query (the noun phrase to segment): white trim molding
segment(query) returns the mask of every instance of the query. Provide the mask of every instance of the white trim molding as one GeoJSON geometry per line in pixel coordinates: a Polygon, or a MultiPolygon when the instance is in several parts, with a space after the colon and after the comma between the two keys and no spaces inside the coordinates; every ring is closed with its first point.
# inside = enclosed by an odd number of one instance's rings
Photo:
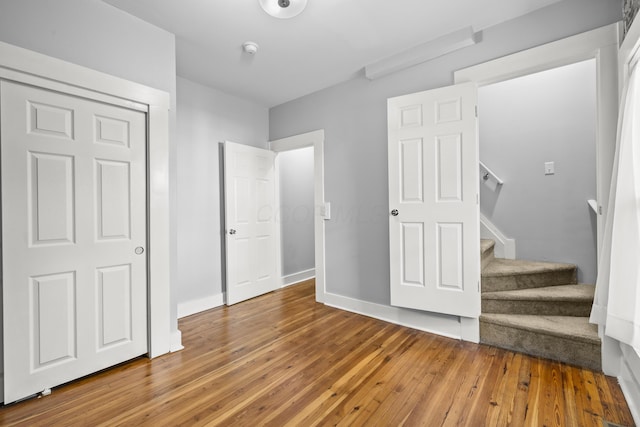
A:
{"type": "Polygon", "coordinates": [[[167,353],[181,344],[174,342],[181,337],[171,331],[170,269],[169,186],[169,99],[168,93],[12,45],[0,41],[0,79],[15,81],[142,111],[147,111],[147,161],[148,293],[148,329],[149,335],[148,353],[151,358],[167,353]]]}
{"type": "Polygon", "coordinates": [[[434,59],[455,51],[475,44],[481,41],[481,33],[474,32],[472,27],[468,27],[450,33],[443,36],[419,45],[413,47],[399,53],[370,64],[365,67],[365,75],[370,81],[434,59]]]}
{"type": "Polygon", "coordinates": [[[315,268],[310,269],[287,275],[282,277],[282,287],[285,287],[300,283],[315,278],[315,268]]]}
{"type": "Polygon", "coordinates": [[[378,304],[355,299],[331,293],[325,293],[325,305],[339,309],[363,315],[391,323],[455,339],[462,339],[473,342],[473,337],[468,337],[467,325],[462,323],[460,316],[455,316],[396,307],[378,304]]]}
{"type": "Polygon", "coordinates": [[[226,296],[225,293],[218,294],[178,303],[177,308],[177,318],[180,319],[195,314],[211,309],[222,306],[226,300],[226,296]]]}
{"type": "Polygon", "coordinates": [[[176,352],[184,349],[184,347],[182,344],[182,338],[181,331],[179,330],[174,330],[171,336],[171,343],[170,352],[176,352]]]}
{"type": "Polygon", "coordinates": [[[514,239],[507,238],[492,222],[481,213],[480,214],[480,236],[484,239],[490,239],[495,242],[494,251],[496,258],[515,259],[516,257],[516,243],[514,239]]]}
{"type": "Polygon", "coordinates": [[[636,425],[640,425],[640,354],[633,348],[625,344],[621,344],[622,356],[622,363],[621,372],[618,378],[620,385],[636,425]]]}

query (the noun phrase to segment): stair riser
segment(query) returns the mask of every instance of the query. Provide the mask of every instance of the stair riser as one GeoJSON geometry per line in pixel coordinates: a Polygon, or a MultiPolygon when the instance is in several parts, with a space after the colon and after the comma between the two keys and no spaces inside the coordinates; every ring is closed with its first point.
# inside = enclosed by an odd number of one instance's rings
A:
{"type": "Polygon", "coordinates": [[[486,322],[480,320],[480,339],[481,343],[562,362],[594,370],[601,371],[600,354],[600,345],[598,344],[558,337],[486,322]]]}
{"type": "Polygon", "coordinates": [[[560,270],[534,273],[499,276],[482,277],[482,292],[489,292],[535,288],[560,285],[573,284],[577,283],[576,268],[572,269],[560,270]]]}
{"type": "Polygon", "coordinates": [[[592,306],[592,302],[588,301],[559,301],[503,300],[486,300],[482,299],[482,313],[509,314],[536,315],[567,316],[586,317],[590,316],[592,306]]]}
{"type": "Polygon", "coordinates": [[[481,259],[481,268],[483,269],[496,258],[492,247],[491,250],[486,252],[482,254],[481,259]]]}

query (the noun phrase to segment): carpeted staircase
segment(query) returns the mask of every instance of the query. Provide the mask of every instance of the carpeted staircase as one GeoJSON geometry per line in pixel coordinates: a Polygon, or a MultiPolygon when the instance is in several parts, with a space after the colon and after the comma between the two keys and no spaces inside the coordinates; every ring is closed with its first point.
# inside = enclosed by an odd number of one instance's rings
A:
{"type": "Polygon", "coordinates": [[[482,239],[481,243],[482,263],[482,314],[480,318],[480,341],[483,343],[601,371],[601,348],[596,326],[588,323],[588,319],[593,301],[594,285],[577,284],[575,265],[545,262],[537,262],[494,258],[494,241],[482,239]]]}

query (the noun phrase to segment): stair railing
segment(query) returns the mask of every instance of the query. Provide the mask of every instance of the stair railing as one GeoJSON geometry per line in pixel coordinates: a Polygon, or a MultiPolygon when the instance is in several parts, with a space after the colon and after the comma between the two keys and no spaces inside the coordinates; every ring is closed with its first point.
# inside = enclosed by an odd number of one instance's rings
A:
{"type": "Polygon", "coordinates": [[[504,184],[504,181],[500,178],[490,169],[481,161],[479,163],[480,167],[480,171],[481,177],[484,182],[491,181],[495,182],[495,186],[500,186],[504,184]]]}

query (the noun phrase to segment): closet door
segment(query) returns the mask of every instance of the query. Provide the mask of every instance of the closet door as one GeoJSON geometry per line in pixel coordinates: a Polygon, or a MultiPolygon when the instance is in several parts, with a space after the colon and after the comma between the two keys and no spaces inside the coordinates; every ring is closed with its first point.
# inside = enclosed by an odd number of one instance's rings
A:
{"type": "Polygon", "coordinates": [[[147,353],[146,179],[146,117],[144,113],[34,87],[2,81],[0,85],[1,113],[3,290],[4,402],[8,403],[147,353]]]}

